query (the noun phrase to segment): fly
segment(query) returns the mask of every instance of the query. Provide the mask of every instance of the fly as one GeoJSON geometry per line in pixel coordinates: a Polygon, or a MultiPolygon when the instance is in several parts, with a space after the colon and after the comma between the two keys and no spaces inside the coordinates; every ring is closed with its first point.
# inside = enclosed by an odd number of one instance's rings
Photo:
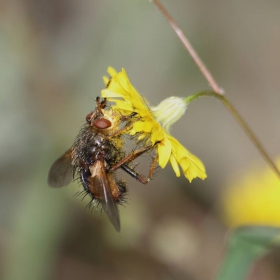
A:
{"type": "Polygon", "coordinates": [[[78,178],[84,190],[83,191],[91,197],[90,206],[94,201],[101,205],[103,210],[107,215],[116,230],[120,232],[120,218],[117,204],[121,204],[124,200],[127,189],[125,181],[116,179],[115,172],[119,167],[143,184],[147,184],[152,176],[155,168],[156,162],[155,157],[152,163],[148,176],[145,177],[137,172],[131,165],[132,161],[144,153],[150,151],[154,146],[149,145],[134,150],[129,154],[125,156],[123,135],[130,129],[136,114],[124,118],[117,110],[112,109],[106,109],[106,99],[101,100],[97,96],[95,110],[86,116],[86,123],[81,129],[72,147],[53,163],[50,169],[48,177],[48,184],[52,187],[60,187],[65,186],[72,182],[74,178],[78,178]]]}

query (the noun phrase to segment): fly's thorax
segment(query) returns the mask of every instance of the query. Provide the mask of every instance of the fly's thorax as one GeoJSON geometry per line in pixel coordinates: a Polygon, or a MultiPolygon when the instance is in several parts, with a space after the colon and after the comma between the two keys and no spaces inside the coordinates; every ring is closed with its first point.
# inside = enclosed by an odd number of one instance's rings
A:
{"type": "Polygon", "coordinates": [[[123,149],[123,140],[121,135],[113,136],[103,133],[102,129],[99,131],[93,130],[90,124],[86,124],[81,130],[74,143],[72,147],[72,164],[76,170],[80,167],[87,167],[93,164],[97,160],[105,160],[109,166],[105,169],[110,169],[110,166],[113,165],[122,158],[124,154],[123,149]]]}

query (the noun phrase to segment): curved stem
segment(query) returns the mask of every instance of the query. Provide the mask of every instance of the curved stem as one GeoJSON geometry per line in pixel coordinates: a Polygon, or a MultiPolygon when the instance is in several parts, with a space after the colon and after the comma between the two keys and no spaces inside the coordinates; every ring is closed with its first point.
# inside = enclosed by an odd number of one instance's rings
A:
{"type": "Polygon", "coordinates": [[[200,92],[187,97],[184,99],[187,104],[200,97],[205,96],[211,96],[216,98],[222,102],[223,104],[228,110],[236,120],[256,147],[263,157],[267,163],[280,179],[280,172],[258,139],[251,129],[242,117],[235,108],[226,97],[215,92],[210,92],[204,91],[206,92],[200,92]]]}
{"type": "Polygon", "coordinates": [[[157,0],[151,0],[156,6],[159,10],[164,16],[167,20],[187,50],[204,76],[207,80],[212,89],[216,92],[221,95],[223,95],[223,91],[213,77],[192,46],[186,36],[174,20],[161,3],[157,0]]]}
{"type": "Polygon", "coordinates": [[[155,4],[155,5],[167,20],[187,50],[206,79],[209,83],[214,92],[203,92],[195,94],[190,96],[185,99],[186,103],[189,103],[195,99],[201,96],[212,96],[220,100],[233,116],[259,151],[268,164],[275,172],[280,179],[280,172],[268,154],[265,150],[256,136],[241,116],[234,107],[224,95],[222,90],[198,55],[190,43],[186,36],[174,20],[161,3],[157,0],[149,0],[155,4]]]}

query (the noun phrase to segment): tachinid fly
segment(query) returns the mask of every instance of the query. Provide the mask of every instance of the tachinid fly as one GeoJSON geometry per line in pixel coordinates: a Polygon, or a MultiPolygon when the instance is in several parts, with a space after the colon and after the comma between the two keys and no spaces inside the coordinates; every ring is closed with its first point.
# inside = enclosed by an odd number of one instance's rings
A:
{"type": "Polygon", "coordinates": [[[117,204],[123,202],[126,191],[126,183],[122,180],[117,180],[115,176],[115,170],[121,168],[140,182],[144,184],[148,183],[153,173],[156,161],[154,160],[147,178],[135,171],[131,164],[134,159],[153,148],[152,146],[146,146],[134,150],[126,156],[123,148],[124,144],[123,135],[129,130],[134,118],[136,114],[126,117],[121,116],[119,112],[113,109],[106,109],[106,99],[101,101],[97,96],[95,110],[86,116],[86,123],[81,129],[72,147],[63,155],[53,163],[49,172],[48,179],[48,184],[53,187],[60,187],[68,185],[75,177],[79,179],[84,189],[84,192],[91,197],[91,203],[96,202],[101,204],[104,211],[117,231],[120,231],[120,219],[117,204]]]}

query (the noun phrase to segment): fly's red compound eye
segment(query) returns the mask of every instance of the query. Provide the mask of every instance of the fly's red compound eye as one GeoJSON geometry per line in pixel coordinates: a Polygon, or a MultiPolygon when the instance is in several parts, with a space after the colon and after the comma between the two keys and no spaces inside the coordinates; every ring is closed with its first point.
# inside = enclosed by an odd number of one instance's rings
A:
{"type": "Polygon", "coordinates": [[[104,129],[108,128],[112,125],[110,121],[109,120],[104,118],[99,118],[101,119],[97,119],[93,122],[93,126],[98,129],[104,129]]]}
{"type": "Polygon", "coordinates": [[[89,124],[90,123],[93,113],[92,112],[88,114],[87,113],[86,120],[89,124]]]}

